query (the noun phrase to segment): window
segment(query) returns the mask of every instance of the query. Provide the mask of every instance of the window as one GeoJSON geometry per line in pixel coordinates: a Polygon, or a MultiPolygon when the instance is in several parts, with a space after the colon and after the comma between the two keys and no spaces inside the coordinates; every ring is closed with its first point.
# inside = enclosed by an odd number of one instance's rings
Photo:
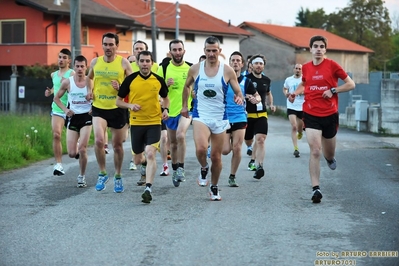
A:
{"type": "MultiPolygon", "coordinates": [[[[146,30],[146,39],[150,39],[151,41],[152,37],[152,31],[150,30],[146,30]]],[[[159,37],[159,32],[157,31],[156,35],[156,39],[160,38],[159,37]]]]}
{"type": "Polygon", "coordinates": [[[1,43],[25,43],[25,21],[13,21],[9,20],[11,21],[1,21],[1,43]]]}
{"type": "Polygon", "coordinates": [[[214,36],[219,39],[220,43],[223,44],[223,36],[215,35],[214,36]]]}
{"type": "Polygon", "coordinates": [[[185,33],[185,41],[188,42],[195,42],[195,34],[191,33],[185,33]]]}
{"type": "Polygon", "coordinates": [[[165,32],[164,35],[165,40],[174,40],[175,38],[176,33],[174,32],[165,32]]]}
{"type": "Polygon", "coordinates": [[[87,26],[83,26],[85,27],[82,27],[81,44],[84,45],[88,45],[88,32],[89,30],[87,26]]]}

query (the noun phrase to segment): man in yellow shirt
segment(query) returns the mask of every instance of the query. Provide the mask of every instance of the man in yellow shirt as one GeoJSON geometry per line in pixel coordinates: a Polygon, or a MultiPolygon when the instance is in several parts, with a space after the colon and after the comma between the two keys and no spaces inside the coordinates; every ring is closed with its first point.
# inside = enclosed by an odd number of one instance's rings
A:
{"type": "MultiPolygon", "coordinates": [[[[131,55],[127,58],[129,61],[131,65],[132,69],[133,72],[137,72],[140,70],[138,65],[136,61],[136,59],[139,53],[143,51],[148,51],[148,46],[146,42],[139,40],[133,43],[133,55],[131,55]]],[[[137,168],[133,161],[133,151],[132,154],[132,158],[129,165],[129,169],[132,170],[136,170],[137,168]]],[[[158,68],[158,64],[154,62],[151,68],[151,72],[157,73],[158,68]]],[[[141,178],[137,183],[139,185],[144,185],[145,183],[145,177],[143,174],[141,178]]],[[[141,172],[146,171],[143,169],[141,169],[141,172]]]]}
{"type": "Polygon", "coordinates": [[[168,89],[164,79],[150,71],[153,61],[152,53],[148,51],[141,51],[136,58],[140,68],[140,72],[135,72],[127,77],[123,82],[118,93],[116,104],[119,108],[129,109],[130,113],[130,128],[132,149],[134,156],[134,164],[146,164],[146,187],[142,196],[142,202],[146,203],[150,203],[152,199],[151,189],[157,167],[156,162],[156,153],[159,145],[161,134],[161,121],[168,119],[169,104],[168,89]],[[161,96],[163,103],[164,109],[162,112],[159,100],[161,96]],[[128,95],[128,102],[123,101],[128,95]]]}
{"type": "Polygon", "coordinates": [[[127,59],[115,54],[119,44],[119,36],[113,33],[105,33],[102,38],[102,47],[105,55],[92,59],[89,72],[87,76],[86,83],[88,92],[87,97],[88,100],[93,100],[92,109],[93,123],[95,142],[95,153],[100,170],[95,190],[100,191],[106,188],[105,184],[109,180],[106,169],[106,159],[104,150],[105,136],[105,132],[108,126],[112,134],[112,144],[114,152],[114,164],[115,168],[114,183],[114,192],[121,193],[124,189],[121,174],[121,169],[124,153],[122,144],[126,137],[127,123],[127,112],[116,105],[116,100],[119,87],[125,77],[132,73],[131,65],[127,59]],[[92,80],[94,80],[94,88],[92,85],[92,80]]]}

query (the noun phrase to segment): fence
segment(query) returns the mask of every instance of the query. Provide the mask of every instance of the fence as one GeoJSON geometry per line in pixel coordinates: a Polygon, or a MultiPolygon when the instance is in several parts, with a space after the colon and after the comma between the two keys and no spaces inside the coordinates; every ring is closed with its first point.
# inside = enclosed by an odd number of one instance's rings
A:
{"type": "MultiPolygon", "coordinates": [[[[44,98],[44,88],[52,86],[51,80],[40,80],[28,78],[22,78],[18,78],[17,86],[22,85],[26,87],[26,94],[24,99],[17,98],[16,101],[17,106],[16,111],[19,112],[50,112],[50,108],[52,97],[44,98]]],[[[368,101],[371,105],[379,105],[381,102],[381,85],[383,78],[383,72],[371,72],[369,75],[369,84],[356,84],[356,88],[348,93],[339,94],[339,113],[345,113],[347,107],[354,106],[354,102],[359,99],[368,101]]],[[[0,111],[10,111],[10,81],[0,81],[0,111]]],[[[272,81],[271,88],[274,100],[274,105],[286,108],[286,98],[283,94],[282,91],[284,80],[279,80],[277,81],[272,81]]],[[[339,84],[343,84],[341,80],[339,84]]],[[[394,74],[393,77],[397,77],[394,74]]]]}
{"type": "MultiPolygon", "coordinates": [[[[339,94],[339,113],[345,113],[347,107],[354,106],[354,102],[360,99],[365,100],[374,105],[377,105],[381,103],[381,85],[383,78],[383,72],[371,72],[369,75],[369,84],[361,84],[357,83],[355,89],[347,93],[343,93],[339,94]]],[[[283,95],[282,90],[284,84],[284,80],[279,80],[277,81],[272,81],[271,88],[273,96],[274,101],[274,105],[284,107],[286,106],[286,97],[283,95]]],[[[339,86],[344,82],[339,80],[339,86]]]]}
{"type": "Polygon", "coordinates": [[[10,110],[10,81],[8,80],[0,80],[0,110],[1,112],[5,112],[10,110]]]}

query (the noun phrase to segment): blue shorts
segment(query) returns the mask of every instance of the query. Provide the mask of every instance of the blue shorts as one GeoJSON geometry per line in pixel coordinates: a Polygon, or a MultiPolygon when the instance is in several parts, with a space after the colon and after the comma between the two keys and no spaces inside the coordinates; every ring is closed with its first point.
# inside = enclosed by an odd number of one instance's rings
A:
{"type": "MultiPolygon", "coordinates": [[[[175,130],[177,130],[180,118],[181,118],[181,114],[180,114],[175,117],[169,117],[167,120],[163,121],[168,129],[175,130]]],[[[191,112],[189,112],[189,116],[191,117],[192,116],[191,112]]]]}

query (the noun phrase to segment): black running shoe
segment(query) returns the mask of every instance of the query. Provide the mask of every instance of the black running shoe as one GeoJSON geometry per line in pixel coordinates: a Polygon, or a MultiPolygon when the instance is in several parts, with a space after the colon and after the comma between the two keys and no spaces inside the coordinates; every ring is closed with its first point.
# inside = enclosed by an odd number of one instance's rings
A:
{"type": "Polygon", "coordinates": [[[313,203],[320,203],[322,198],[322,195],[319,189],[317,189],[313,191],[313,194],[311,199],[313,203]]]}
{"type": "Polygon", "coordinates": [[[247,155],[250,156],[252,155],[252,146],[251,146],[247,148],[247,155]]]}
{"type": "Polygon", "coordinates": [[[142,193],[142,202],[145,203],[150,203],[152,199],[151,191],[147,188],[144,191],[143,195],[142,193]]]}
{"type": "Polygon", "coordinates": [[[261,179],[264,175],[264,170],[262,166],[261,165],[257,165],[259,166],[257,167],[255,172],[253,176],[253,178],[257,179],[261,179]]]}
{"type": "Polygon", "coordinates": [[[327,160],[329,159],[325,158],[327,162],[328,166],[331,170],[335,170],[337,166],[336,159],[334,158],[331,160],[327,160]]]}

